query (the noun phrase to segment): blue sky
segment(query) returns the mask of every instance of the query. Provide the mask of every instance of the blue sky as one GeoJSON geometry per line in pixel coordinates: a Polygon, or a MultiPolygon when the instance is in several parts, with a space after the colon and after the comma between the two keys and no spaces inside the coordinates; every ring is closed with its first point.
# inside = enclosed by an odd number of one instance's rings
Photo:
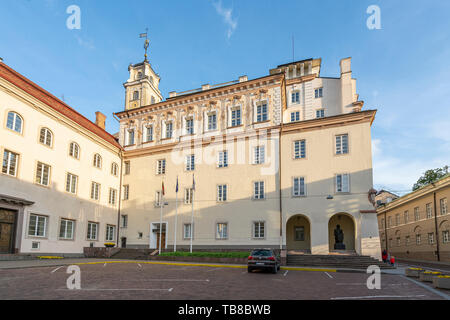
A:
{"type": "Polygon", "coordinates": [[[95,111],[100,110],[108,116],[107,131],[117,132],[118,124],[112,117],[112,113],[123,109],[124,99],[123,84],[128,76],[127,65],[143,60],[143,43],[139,36],[148,26],[151,44],[149,54],[152,65],[162,78],[160,88],[166,98],[169,91],[182,91],[198,87],[206,83],[218,83],[236,79],[245,74],[252,78],[263,76],[274,66],[292,61],[292,35],[295,39],[295,60],[322,57],[322,76],[339,76],[339,59],[349,56],[353,57],[353,73],[357,80],[357,90],[367,109],[379,109],[372,131],[374,158],[374,186],[406,193],[425,170],[450,164],[450,1],[355,0],[291,1],[244,0],[238,1],[221,0],[161,1],[142,0],[124,1],[88,0],[0,0],[0,55],[7,64],[59,97],[90,119],[95,120],[95,111]],[[81,30],[70,30],[66,27],[67,7],[74,4],[81,8],[81,30]],[[366,26],[368,5],[378,5],[381,10],[381,30],[369,30],[366,26]]]}

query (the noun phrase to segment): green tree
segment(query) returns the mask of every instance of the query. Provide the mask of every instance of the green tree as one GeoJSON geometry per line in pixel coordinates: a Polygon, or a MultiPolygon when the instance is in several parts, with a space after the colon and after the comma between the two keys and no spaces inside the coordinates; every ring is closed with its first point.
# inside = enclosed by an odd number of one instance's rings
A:
{"type": "Polygon", "coordinates": [[[418,181],[414,184],[413,188],[413,192],[414,191],[420,188],[438,180],[448,174],[448,172],[449,166],[444,166],[443,168],[439,168],[432,170],[427,170],[424,174],[424,175],[420,177],[418,181]]]}

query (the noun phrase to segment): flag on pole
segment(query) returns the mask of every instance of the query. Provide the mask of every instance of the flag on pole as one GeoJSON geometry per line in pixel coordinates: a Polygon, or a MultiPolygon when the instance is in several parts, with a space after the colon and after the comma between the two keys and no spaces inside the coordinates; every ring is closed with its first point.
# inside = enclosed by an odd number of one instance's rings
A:
{"type": "Polygon", "coordinates": [[[193,174],[193,183],[192,188],[195,192],[195,178],[193,174]]]}
{"type": "Polygon", "coordinates": [[[162,194],[164,197],[165,193],[164,182],[162,182],[162,194]]]}
{"type": "Polygon", "coordinates": [[[177,175],[176,189],[176,192],[177,194],[179,189],[178,184],[178,177],[177,175]]]}
{"type": "Polygon", "coordinates": [[[141,33],[140,36],[140,38],[146,38],[147,37],[147,33],[141,33]]]}

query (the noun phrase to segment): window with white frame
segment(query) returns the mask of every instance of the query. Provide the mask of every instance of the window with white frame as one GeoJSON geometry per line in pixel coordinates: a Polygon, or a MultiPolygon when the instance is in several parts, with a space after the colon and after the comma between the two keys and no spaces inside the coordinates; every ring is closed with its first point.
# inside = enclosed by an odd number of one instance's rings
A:
{"type": "Polygon", "coordinates": [[[165,124],[165,138],[172,138],[173,132],[173,122],[171,121],[167,121],[165,124]]]}
{"type": "Polygon", "coordinates": [[[2,173],[12,176],[16,176],[17,174],[17,168],[19,156],[18,154],[5,149],[4,151],[3,158],[2,169],[2,173]]]}
{"type": "Polygon", "coordinates": [[[337,174],[336,177],[336,192],[339,193],[346,193],[350,192],[349,178],[349,174],[337,174]]]}
{"type": "Polygon", "coordinates": [[[47,222],[48,218],[47,216],[38,215],[34,214],[30,214],[29,219],[28,235],[34,237],[46,237],[47,226],[47,222]]]}
{"type": "Polygon", "coordinates": [[[217,188],[217,201],[220,202],[226,202],[227,200],[227,185],[218,185],[217,188]]]}
{"type": "Polygon", "coordinates": [[[212,131],[217,129],[217,117],[216,112],[213,112],[208,114],[208,131],[212,131]]]}
{"type": "Polygon", "coordinates": [[[92,200],[99,200],[100,194],[100,184],[96,182],[92,182],[91,185],[91,194],[90,196],[92,200]]]}
{"type": "Polygon", "coordinates": [[[263,199],[265,198],[264,189],[264,181],[257,181],[259,182],[254,182],[254,190],[253,199],[260,200],[258,199],[263,199]]]}
{"type": "Polygon", "coordinates": [[[305,159],[306,157],[306,140],[300,140],[298,141],[294,141],[294,158],[297,159],[305,159]]]}
{"type": "Polygon", "coordinates": [[[98,230],[99,224],[95,222],[88,222],[87,236],[87,240],[89,240],[96,241],[98,238],[98,230]]]}
{"type": "Polygon", "coordinates": [[[255,147],[254,148],[254,164],[264,164],[265,162],[265,147],[263,146],[257,146],[255,147]]]}
{"type": "Polygon", "coordinates": [[[194,190],[191,188],[185,188],[184,199],[184,204],[191,204],[192,202],[194,190]]]}
{"type": "Polygon", "coordinates": [[[146,125],[145,128],[145,132],[144,136],[145,140],[144,142],[149,142],[153,141],[153,126],[151,125],[146,125]]]}
{"type": "Polygon", "coordinates": [[[421,234],[417,234],[416,237],[416,244],[419,245],[421,244],[421,234]]]}
{"type": "Polygon", "coordinates": [[[428,242],[430,245],[434,244],[435,240],[434,242],[434,233],[428,233],[428,242]]]}
{"type": "Polygon", "coordinates": [[[52,140],[53,136],[51,131],[47,128],[41,128],[40,132],[40,136],[39,139],[40,143],[46,145],[50,147],[52,146],[52,140]]]}
{"type": "Polygon", "coordinates": [[[239,107],[233,107],[231,110],[231,127],[240,126],[241,124],[241,108],[239,107]]]}
{"type": "Polygon", "coordinates": [[[108,241],[115,241],[115,236],[116,226],[114,225],[107,225],[106,230],[106,236],[105,240],[108,241]]]}
{"type": "Polygon", "coordinates": [[[77,190],[78,175],[77,177],[76,175],[69,173],[67,173],[66,178],[66,191],[73,194],[76,194],[77,190]]]}
{"type": "Polygon", "coordinates": [[[316,118],[324,118],[325,116],[325,109],[320,109],[316,110],[316,118]]]}
{"type": "Polygon", "coordinates": [[[193,155],[190,155],[186,156],[186,171],[194,171],[195,169],[195,155],[191,154],[193,155]]]}
{"type": "Polygon", "coordinates": [[[134,145],[135,143],[135,130],[133,129],[127,129],[127,136],[126,145],[134,145]]]}
{"type": "Polygon", "coordinates": [[[420,220],[420,216],[419,207],[415,207],[414,210],[414,215],[415,221],[419,221],[420,220]]]}
{"type": "Polygon", "coordinates": [[[294,112],[291,112],[291,122],[293,122],[300,121],[300,112],[298,111],[294,112]]]}
{"type": "Polygon", "coordinates": [[[192,116],[188,117],[186,117],[185,122],[186,134],[190,135],[194,134],[194,120],[192,116]]]}
{"type": "Polygon", "coordinates": [[[293,179],[293,196],[295,197],[306,196],[305,180],[304,177],[296,177],[294,178],[293,179]]]}
{"type": "Polygon", "coordinates": [[[74,158],[77,159],[79,159],[79,156],[80,148],[78,144],[74,142],[71,142],[69,146],[69,155],[74,158]]]}
{"type": "Polygon", "coordinates": [[[102,159],[100,155],[99,154],[95,154],[93,160],[93,166],[96,167],[100,169],[102,166],[102,159]]]}
{"type": "Polygon", "coordinates": [[[294,104],[298,104],[300,101],[300,92],[298,91],[293,91],[291,95],[291,103],[294,104]]]}
{"type": "Polygon", "coordinates": [[[123,199],[125,200],[129,200],[129,185],[124,185],[123,188],[124,192],[123,199]]]}
{"type": "Polygon", "coordinates": [[[318,98],[322,98],[323,96],[323,88],[319,88],[315,89],[315,96],[316,100],[318,98]]]}
{"type": "Polygon", "coordinates": [[[447,198],[442,198],[444,199],[440,199],[440,211],[441,215],[446,215],[448,211],[447,202],[447,198]]]}
{"type": "Polygon", "coordinates": [[[11,111],[12,112],[8,112],[7,121],[7,128],[14,131],[18,133],[22,133],[23,120],[21,116],[20,115],[16,113],[11,111]]]}
{"type": "Polygon", "coordinates": [[[121,215],[121,222],[122,222],[121,224],[122,228],[127,228],[128,224],[128,215],[121,215]]]}
{"type": "Polygon", "coordinates": [[[44,186],[48,186],[50,182],[50,166],[40,162],[38,162],[37,165],[36,173],[36,177],[35,181],[36,183],[44,186]]]}
{"type": "Polygon", "coordinates": [[[61,219],[60,223],[59,238],[61,239],[68,240],[72,240],[74,239],[74,235],[75,221],[66,219],[61,219]]]}
{"type": "Polygon", "coordinates": [[[118,176],[118,174],[119,168],[117,163],[113,162],[111,165],[111,174],[114,176],[118,176]]]}
{"type": "Polygon", "coordinates": [[[263,122],[268,120],[268,112],[267,103],[265,102],[261,103],[259,103],[256,108],[256,122],[263,122]]]}
{"type": "Polygon", "coordinates": [[[426,210],[427,218],[429,219],[433,217],[432,208],[431,203],[427,203],[429,204],[426,204],[426,210]]]}
{"type": "Polygon", "coordinates": [[[253,238],[257,239],[261,239],[265,238],[265,222],[263,221],[258,221],[253,223],[253,238]]]}
{"type": "Polygon", "coordinates": [[[341,135],[337,135],[336,138],[336,153],[337,155],[342,154],[348,154],[349,150],[348,145],[348,134],[345,134],[341,135]]]}
{"type": "Polygon", "coordinates": [[[166,161],[165,159],[161,159],[157,161],[157,173],[158,175],[162,175],[166,173],[166,161]]]}
{"type": "Polygon", "coordinates": [[[228,237],[228,224],[226,223],[217,223],[216,234],[216,238],[219,239],[227,239],[228,237]]]}
{"type": "Polygon", "coordinates": [[[223,168],[228,167],[228,151],[220,151],[218,154],[218,168],[223,168]]]}
{"type": "Polygon", "coordinates": [[[442,234],[443,234],[443,243],[450,243],[450,234],[449,230],[444,230],[442,234]]]}
{"type": "Polygon", "coordinates": [[[183,225],[183,238],[186,239],[191,239],[192,233],[192,228],[190,223],[187,223],[183,225]]]}
{"type": "Polygon", "coordinates": [[[117,194],[117,190],[116,189],[110,188],[109,191],[109,197],[108,202],[109,204],[114,206],[115,205],[116,205],[117,194]]]}

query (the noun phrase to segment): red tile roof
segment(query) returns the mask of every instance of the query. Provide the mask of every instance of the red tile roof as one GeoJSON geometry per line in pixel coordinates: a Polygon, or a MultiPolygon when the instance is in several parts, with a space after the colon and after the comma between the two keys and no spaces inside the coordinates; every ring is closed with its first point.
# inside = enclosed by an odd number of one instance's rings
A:
{"type": "Polygon", "coordinates": [[[6,80],[52,108],[61,114],[69,118],[98,136],[115,147],[122,148],[112,134],[110,134],[82,115],[73,109],[68,105],[27,78],[17,72],[2,62],[0,62],[0,77],[6,80]]]}

